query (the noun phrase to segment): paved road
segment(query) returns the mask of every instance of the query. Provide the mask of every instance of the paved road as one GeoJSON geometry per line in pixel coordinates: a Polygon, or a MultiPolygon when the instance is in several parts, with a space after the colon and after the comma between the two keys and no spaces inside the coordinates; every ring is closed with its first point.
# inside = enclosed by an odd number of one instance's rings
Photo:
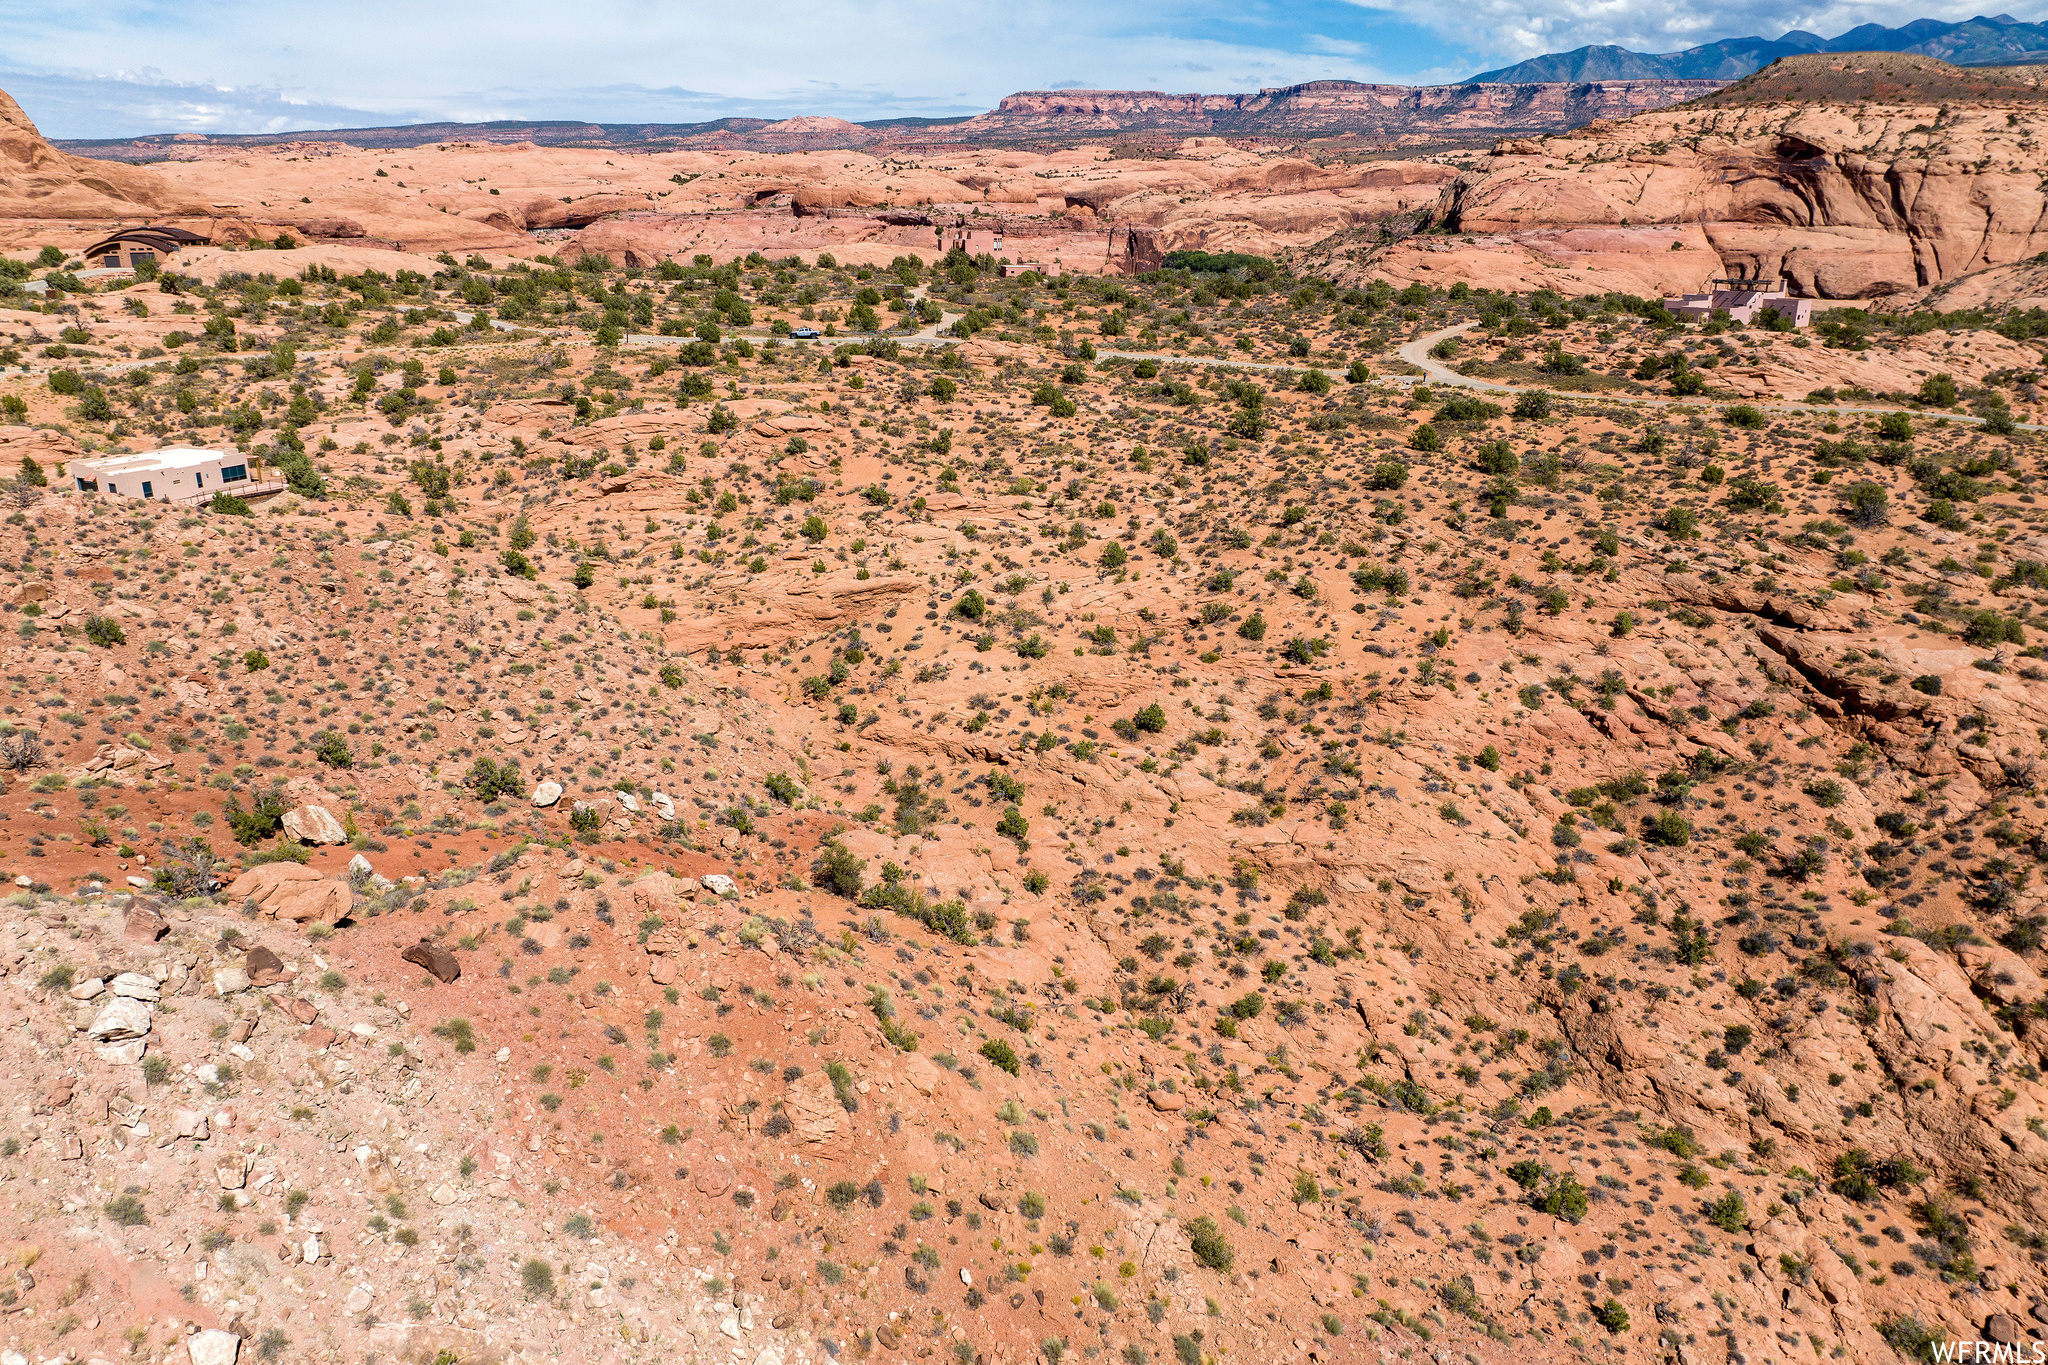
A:
{"type": "MultiPolygon", "coordinates": [[[[1894,405],[1850,403],[1813,404],[1802,402],[1602,393],[1581,393],[1537,388],[1559,397],[1582,396],[1595,401],[1655,407],[1706,406],[1716,402],[1741,402],[1766,411],[1813,413],[1828,411],[1852,414],[1877,414],[1900,412],[1924,416],[1939,415],[1960,423],[1981,425],[1984,419],[1960,412],[1931,413],[1927,408],[1894,405]]],[[[1477,324],[1469,321],[1422,336],[1396,349],[1399,357],[1423,370],[1429,383],[1514,396],[1532,390],[1460,374],[1429,355],[1429,349],[1443,339],[1459,336],[1477,324]]],[[[2048,430],[2041,424],[2015,423],[2018,429],[2033,431],[2048,430]]],[[[1420,382],[1408,377],[1400,377],[1394,382],[1420,382]]]]}

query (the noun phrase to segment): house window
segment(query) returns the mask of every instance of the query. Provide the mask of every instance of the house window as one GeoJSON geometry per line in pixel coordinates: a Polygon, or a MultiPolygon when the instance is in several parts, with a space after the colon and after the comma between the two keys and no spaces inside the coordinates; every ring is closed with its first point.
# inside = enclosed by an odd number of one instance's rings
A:
{"type": "Polygon", "coordinates": [[[220,473],[221,482],[226,483],[246,480],[248,477],[246,465],[224,466],[220,473]]]}
{"type": "Polygon", "coordinates": [[[116,254],[110,254],[102,257],[102,263],[103,267],[112,268],[117,268],[120,264],[120,257],[116,254]]]}
{"type": "Polygon", "coordinates": [[[142,485],[142,496],[145,500],[154,496],[151,481],[144,481],[142,485]]]}
{"type": "Polygon", "coordinates": [[[203,473],[195,470],[195,486],[203,488],[203,473]]]}
{"type": "Polygon", "coordinates": [[[76,481],[78,491],[98,491],[97,481],[79,477],[76,481]]]}
{"type": "Polygon", "coordinates": [[[118,488],[110,482],[107,486],[107,490],[110,494],[114,494],[118,495],[118,488]]]}

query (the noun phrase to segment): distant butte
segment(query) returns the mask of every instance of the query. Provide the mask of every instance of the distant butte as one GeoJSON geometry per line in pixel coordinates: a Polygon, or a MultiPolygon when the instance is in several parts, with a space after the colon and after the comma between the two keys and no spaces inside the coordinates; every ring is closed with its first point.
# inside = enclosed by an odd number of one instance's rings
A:
{"type": "Polygon", "coordinates": [[[502,144],[526,141],[540,146],[723,148],[763,151],[866,149],[1102,139],[1105,135],[1222,136],[1286,141],[1349,135],[1403,140],[1562,130],[1599,118],[1618,118],[1674,105],[1718,90],[1726,81],[1643,79],[1545,83],[1408,86],[1325,80],[1234,95],[1113,90],[1022,91],[1002,98],[995,110],[969,117],[888,119],[854,123],[835,118],[802,116],[775,121],[735,118],[684,124],[553,121],[424,124],[263,134],[160,134],[131,139],[57,140],[58,147],[104,159],[137,161],[313,140],[369,148],[461,141],[502,144]]]}

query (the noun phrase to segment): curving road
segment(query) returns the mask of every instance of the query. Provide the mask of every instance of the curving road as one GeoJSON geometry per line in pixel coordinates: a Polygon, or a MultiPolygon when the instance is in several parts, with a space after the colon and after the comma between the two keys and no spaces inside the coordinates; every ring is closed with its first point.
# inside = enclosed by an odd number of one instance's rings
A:
{"type": "MultiPolygon", "coordinates": [[[[1461,374],[1428,355],[1430,348],[1443,339],[1459,336],[1478,324],[1466,322],[1422,336],[1397,348],[1397,356],[1422,370],[1430,383],[1509,395],[1532,391],[1549,393],[1554,397],[1582,397],[1598,401],[1657,407],[1707,406],[1717,402],[1742,402],[1762,410],[1797,413],[1879,414],[1899,412],[1925,416],[1930,414],[1927,408],[1898,405],[1834,403],[1816,404],[1778,400],[1757,400],[1603,393],[1591,393],[1513,386],[1461,374]]],[[[1942,412],[1936,414],[1958,423],[1982,425],[1983,418],[1961,412],[1942,412]]],[[[2017,429],[2036,431],[2048,430],[2047,424],[2014,423],[2017,429]]],[[[1394,382],[1418,382],[1403,376],[1394,382]]]]}

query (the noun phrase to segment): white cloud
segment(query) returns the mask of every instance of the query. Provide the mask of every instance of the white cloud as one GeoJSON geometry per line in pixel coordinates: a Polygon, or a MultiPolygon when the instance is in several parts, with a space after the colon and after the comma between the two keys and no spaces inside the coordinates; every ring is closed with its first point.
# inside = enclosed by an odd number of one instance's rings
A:
{"type": "Polygon", "coordinates": [[[58,136],[132,133],[213,120],[221,130],[269,125],[287,103],[354,114],[329,123],[506,117],[676,121],[738,113],[821,113],[853,118],[967,112],[989,107],[1005,93],[1038,85],[1047,72],[1081,73],[1096,87],[1186,86],[1188,71],[1230,73],[1230,80],[1269,84],[1324,78],[1386,79],[1367,53],[1273,24],[1249,41],[1220,26],[1209,0],[1096,0],[757,0],[745,5],[594,0],[566,9],[550,0],[418,4],[415,0],[364,0],[349,6],[282,5],[275,0],[141,0],[117,5],[49,0],[41,5],[0,6],[0,50],[15,71],[33,73],[25,105],[58,136]],[[94,83],[148,67],[167,74],[101,92],[136,99],[95,109],[94,83]],[[177,93],[193,82],[260,94],[217,99],[177,93]],[[957,94],[935,99],[921,93],[941,84],[957,94]],[[164,87],[161,101],[142,94],[151,85],[164,87]]]}

